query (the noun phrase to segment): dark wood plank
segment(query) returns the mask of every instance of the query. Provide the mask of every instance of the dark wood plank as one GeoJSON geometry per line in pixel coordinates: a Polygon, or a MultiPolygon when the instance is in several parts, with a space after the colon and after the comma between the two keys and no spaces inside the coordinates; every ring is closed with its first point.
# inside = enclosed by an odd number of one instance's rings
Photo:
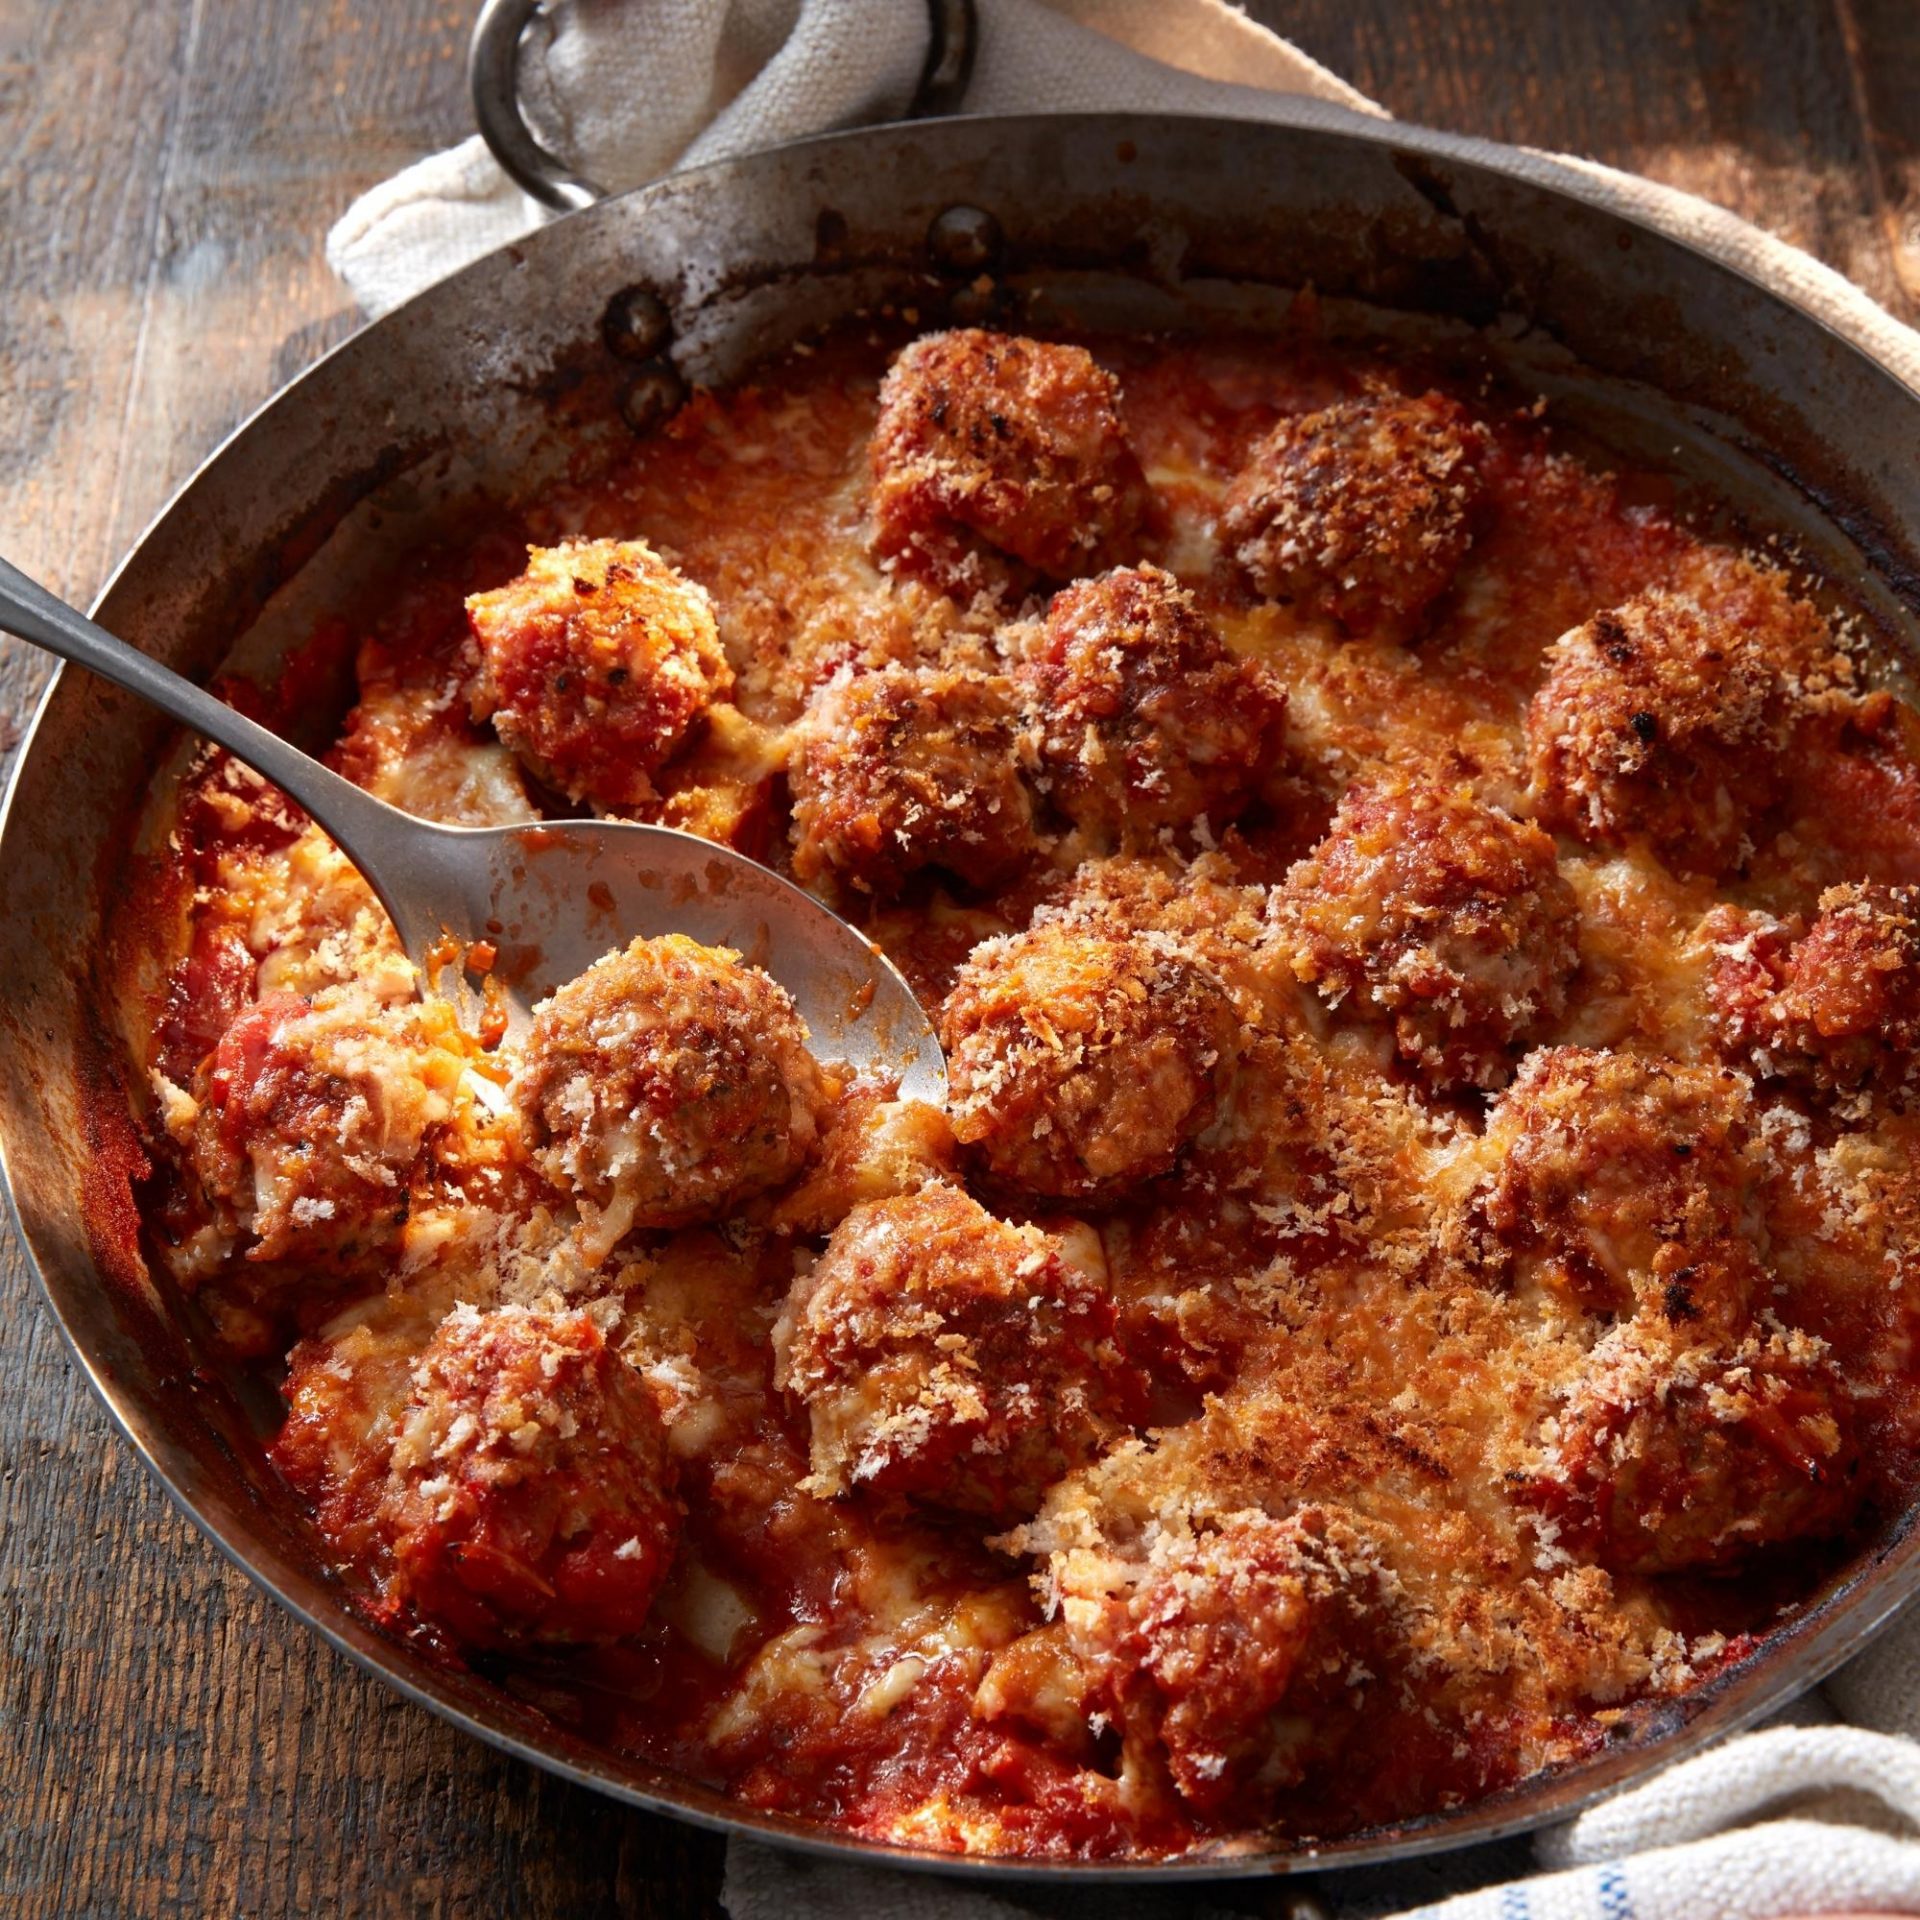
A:
{"type": "MultiPolygon", "coordinates": [[[[1757,0],[1614,0],[1606,6],[1566,6],[1558,0],[1425,0],[1409,7],[1391,0],[1254,0],[1248,8],[1403,118],[1595,158],[1703,195],[1818,255],[1908,319],[1920,316],[1913,291],[1901,282],[1871,180],[1871,154],[1840,6],[1831,1],[1784,7],[1757,0]]],[[[1876,69],[1889,99],[1913,113],[1920,82],[1913,70],[1911,8],[1898,0],[1847,0],[1860,18],[1877,17],[1876,69]]]]}
{"type": "MultiPolygon", "coordinates": [[[[0,1911],[16,1913],[676,1914],[714,1909],[720,1850],[712,1837],[622,1810],[477,1747],[358,1675],[229,1572],[153,1490],[86,1396],[28,1286],[12,1236],[0,1240],[0,1783],[10,1834],[0,1853],[0,1911]]],[[[235,420],[354,324],[319,254],[324,228],[361,187],[467,130],[458,64],[470,6],[407,0],[0,0],[0,470],[0,549],[83,599],[180,479],[235,420]]],[[[1405,117],[1598,156],[1709,194],[1851,271],[1873,292],[1920,314],[1920,64],[1906,0],[1829,0],[1789,9],[1761,0],[1635,0],[1581,10],[1541,0],[1260,0],[1254,10],[1405,117]]],[[[0,761],[42,677],[36,663],[0,642],[0,761]]]]}
{"type": "Polygon", "coordinates": [[[1837,9],[1854,77],[1857,103],[1867,132],[1867,182],[1893,272],[1910,312],[1920,313],[1920,34],[1910,0],[1837,0],[1837,9]]]}
{"type": "MultiPolygon", "coordinates": [[[[10,291],[0,314],[0,473],[8,534],[23,560],[60,586],[85,587],[97,579],[115,549],[106,519],[113,488],[111,463],[86,452],[116,442],[127,415],[140,327],[140,303],[129,295],[145,280],[159,219],[160,181],[179,122],[178,75],[190,18],[184,0],[144,8],[131,4],[96,8],[98,32],[125,54],[123,63],[77,62],[58,54],[64,39],[80,30],[73,7],[17,5],[0,13],[0,278],[10,291]]],[[[0,644],[0,746],[47,676],[39,661],[0,644]]]]}

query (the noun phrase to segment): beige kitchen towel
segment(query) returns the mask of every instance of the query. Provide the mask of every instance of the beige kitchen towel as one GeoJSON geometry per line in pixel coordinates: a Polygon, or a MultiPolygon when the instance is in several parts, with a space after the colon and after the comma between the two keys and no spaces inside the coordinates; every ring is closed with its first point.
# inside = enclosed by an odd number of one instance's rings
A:
{"type": "MultiPolygon", "coordinates": [[[[529,120],[545,142],[580,173],[615,191],[671,171],[780,141],[898,115],[913,95],[928,45],[928,16],[922,0],[566,0],[538,17],[522,45],[521,90],[529,120]]],[[[1124,110],[1223,114],[1329,127],[1379,126],[1379,109],[1323,67],[1219,0],[978,0],[977,54],[964,105],[969,112],[1124,110]]],[[[1833,270],[1708,202],[1595,163],[1402,125],[1395,136],[1407,148],[1502,169],[1578,195],[1690,243],[1788,294],[1920,390],[1920,339],[1833,270]]],[[[328,237],[328,258],[366,311],[380,314],[460,266],[554,216],[508,181],[477,136],[376,186],[345,213],[328,237]]]]}
{"type": "MultiPolygon", "coordinates": [[[[929,17],[923,0],[577,0],[536,18],[522,41],[520,87],[524,113],[541,142],[582,175],[615,192],[677,170],[805,135],[899,116],[912,98],[928,51],[929,17]]],[[[1280,94],[1303,95],[1372,113],[1363,96],[1219,0],[979,0],[976,52],[965,106],[975,112],[1112,108],[1199,110],[1193,89],[1227,81],[1257,105],[1280,94]]],[[[369,313],[383,312],[446,274],[554,216],[507,179],[477,135],[447,152],[427,157],[357,200],[328,236],[328,259],[369,313]]]]}

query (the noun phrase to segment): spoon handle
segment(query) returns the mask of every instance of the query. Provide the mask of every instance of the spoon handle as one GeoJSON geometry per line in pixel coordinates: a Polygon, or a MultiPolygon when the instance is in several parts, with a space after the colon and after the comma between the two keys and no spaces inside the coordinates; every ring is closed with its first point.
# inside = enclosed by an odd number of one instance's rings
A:
{"type": "Polygon", "coordinates": [[[345,849],[392,914],[395,905],[381,876],[382,853],[411,822],[401,814],[218,699],[112,635],[0,557],[0,630],[106,678],[221,746],[287,794],[345,849]]]}

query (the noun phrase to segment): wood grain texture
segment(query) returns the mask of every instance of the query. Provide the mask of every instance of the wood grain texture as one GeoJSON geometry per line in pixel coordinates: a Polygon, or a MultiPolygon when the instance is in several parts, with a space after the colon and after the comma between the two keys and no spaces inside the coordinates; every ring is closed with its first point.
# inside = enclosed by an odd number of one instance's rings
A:
{"type": "Polygon", "coordinates": [[[1870,208],[1889,254],[1890,272],[1909,316],[1920,313],[1920,29],[1910,0],[1838,0],[1837,11],[1856,86],[1856,105],[1867,131],[1866,180],[1870,208]]]}
{"type": "MultiPolygon", "coordinates": [[[[12,1235],[0,1240],[0,1805],[0,1914],[680,1914],[715,1910],[721,1849],[710,1836],[624,1810],[494,1755],[371,1683],[263,1600],[168,1509],[85,1394],[28,1282],[12,1235]]],[[[0,549],[69,594],[86,599],[167,495],[230,426],[354,324],[319,252],[324,229],[359,189],[467,131],[459,64],[470,8],[459,0],[0,0],[0,531],[0,549]]],[[[1909,0],[1634,0],[1576,9],[1555,0],[1265,0],[1251,7],[1401,116],[1593,155],[1708,194],[1826,258],[1910,317],[1920,317],[1920,49],[1909,0]]],[[[4,758],[44,676],[19,649],[0,642],[0,758],[4,758]]]]}
{"type": "Polygon", "coordinates": [[[1910,0],[1816,0],[1781,6],[1762,0],[1611,0],[1603,6],[1566,6],[1558,0],[1424,0],[1403,7],[1388,0],[1267,0],[1249,7],[1401,117],[1439,127],[1593,157],[1708,197],[1826,260],[1909,320],[1920,317],[1919,288],[1902,283],[1874,175],[1876,151],[1888,172],[1906,166],[1907,243],[1920,246],[1920,53],[1910,0]]]}

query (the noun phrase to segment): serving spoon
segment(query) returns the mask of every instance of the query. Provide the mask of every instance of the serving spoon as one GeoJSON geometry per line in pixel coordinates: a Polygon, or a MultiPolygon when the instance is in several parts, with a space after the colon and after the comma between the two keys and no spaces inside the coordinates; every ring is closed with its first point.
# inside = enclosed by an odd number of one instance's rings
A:
{"type": "Polygon", "coordinates": [[[901,1096],[941,1103],[946,1089],[944,1060],[931,1023],[904,980],[875,946],[819,901],[742,854],[675,829],[630,822],[572,819],[496,827],[453,827],[422,820],[382,801],[102,628],[0,558],[0,629],[112,681],[222,747],[289,796],[340,846],[385,908],[425,990],[443,992],[471,1016],[478,996],[461,964],[474,945],[493,949],[486,994],[517,1038],[539,1000],[633,938],[680,932],[705,945],[730,947],[771,974],[793,997],[819,1057],[872,1077],[897,1081],[901,1096]]]}

